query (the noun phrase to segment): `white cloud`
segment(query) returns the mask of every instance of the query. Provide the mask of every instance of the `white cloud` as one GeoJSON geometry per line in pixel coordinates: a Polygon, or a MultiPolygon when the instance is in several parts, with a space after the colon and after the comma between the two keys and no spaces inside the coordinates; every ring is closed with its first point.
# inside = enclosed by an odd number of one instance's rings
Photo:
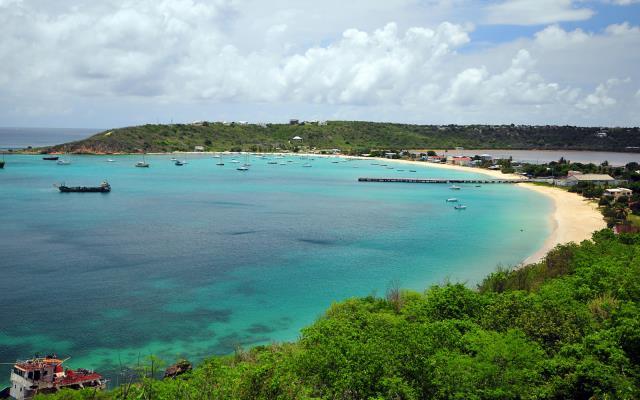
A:
{"type": "Polygon", "coordinates": [[[573,0],[506,0],[499,3],[489,6],[487,19],[489,23],[496,24],[529,25],[536,25],[547,24],[564,21],[579,21],[591,18],[594,14],[593,10],[586,8],[577,8],[573,0]]]}
{"type": "MultiPolygon", "coordinates": [[[[160,0],[111,0],[103,2],[78,1],[71,7],[66,1],[46,2],[39,0],[0,0],[0,60],[0,118],[6,121],[18,115],[48,114],[84,115],[90,107],[96,115],[105,105],[136,113],[136,121],[155,120],[154,109],[177,110],[188,120],[220,117],[219,110],[229,110],[244,119],[284,119],[299,110],[310,110],[311,118],[322,119],[340,117],[445,123],[449,122],[602,123],[610,121],[618,125],[640,123],[638,114],[627,105],[635,103],[636,89],[624,82],[608,82],[610,77],[629,77],[634,84],[640,81],[640,54],[629,49],[640,48],[640,29],[628,23],[614,24],[597,33],[578,28],[567,32],[558,25],[549,25],[530,37],[489,46],[474,46],[472,24],[445,22],[429,24],[408,24],[411,9],[417,16],[426,3],[413,0],[373,3],[366,9],[362,0],[353,0],[374,20],[386,21],[369,29],[362,28],[351,5],[335,14],[335,20],[348,26],[340,31],[329,31],[331,12],[315,3],[275,0],[273,12],[253,0],[160,0]],[[397,23],[387,23],[386,14],[394,14],[403,18],[397,23]]],[[[568,2],[556,2],[545,18],[558,10],[576,10],[568,2]]],[[[434,7],[442,11],[465,1],[442,1],[434,7]]],[[[327,4],[340,10],[338,0],[327,0],[327,4]]]]}
{"type": "Polygon", "coordinates": [[[640,0],[609,0],[610,3],[617,5],[625,6],[633,4],[640,3],[640,0]]]}
{"type": "Polygon", "coordinates": [[[599,108],[603,108],[612,106],[617,103],[616,99],[610,96],[609,92],[614,86],[619,84],[621,82],[617,79],[613,78],[607,81],[606,83],[598,85],[593,93],[591,93],[582,100],[575,105],[580,109],[599,108]]]}
{"type": "Polygon", "coordinates": [[[578,28],[570,32],[565,31],[557,25],[552,25],[535,34],[535,40],[539,45],[550,48],[561,48],[567,46],[585,42],[589,39],[590,35],[578,28]]]}

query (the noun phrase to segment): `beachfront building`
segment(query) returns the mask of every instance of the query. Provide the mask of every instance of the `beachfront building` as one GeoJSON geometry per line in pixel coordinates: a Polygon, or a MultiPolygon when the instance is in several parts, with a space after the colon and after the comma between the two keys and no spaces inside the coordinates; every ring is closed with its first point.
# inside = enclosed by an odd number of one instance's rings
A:
{"type": "Polygon", "coordinates": [[[195,152],[204,152],[205,148],[204,146],[195,146],[194,149],[195,152]]]}
{"type": "Polygon", "coordinates": [[[299,136],[295,136],[291,139],[296,142],[301,142],[303,139],[299,136]]]}
{"type": "Polygon", "coordinates": [[[438,163],[442,163],[446,162],[446,158],[447,157],[435,155],[437,156],[427,156],[426,160],[427,162],[438,163]]]}
{"type": "Polygon", "coordinates": [[[471,166],[473,159],[467,156],[448,156],[446,160],[447,163],[450,164],[462,166],[471,166]]]}
{"type": "Polygon", "coordinates": [[[633,192],[631,189],[623,188],[613,188],[609,189],[605,189],[604,196],[611,197],[615,200],[623,196],[629,198],[632,196],[633,192]]]}
{"type": "Polygon", "coordinates": [[[597,185],[614,185],[618,182],[613,178],[606,174],[576,174],[569,176],[565,179],[558,180],[558,184],[561,186],[573,186],[580,183],[589,183],[597,185]]]}

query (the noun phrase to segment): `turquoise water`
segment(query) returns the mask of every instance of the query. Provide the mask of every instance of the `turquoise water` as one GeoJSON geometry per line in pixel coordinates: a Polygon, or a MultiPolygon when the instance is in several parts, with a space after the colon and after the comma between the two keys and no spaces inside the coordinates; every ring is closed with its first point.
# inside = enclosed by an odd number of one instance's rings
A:
{"type": "MultiPolygon", "coordinates": [[[[314,321],[332,303],[349,297],[375,294],[382,296],[392,280],[404,287],[419,290],[448,279],[473,285],[498,265],[515,265],[539,248],[551,229],[548,216],[553,206],[546,197],[511,185],[466,185],[458,192],[443,185],[357,183],[358,176],[391,177],[480,177],[473,174],[418,166],[395,166],[405,172],[373,165],[371,160],[332,163],[337,159],[317,158],[312,161],[293,156],[279,160],[287,165],[269,165],[266,160],[252,157],[250,172],[236,171],[229,155],[223,168],[209,155],[189,156],[189,165],[177,167],[165,156],[147,156],[150,169],[134,168],[137,156],[113,156],[114,164],[102,156],[72,156],[72,165],[60,166],[36,156],[11,155],[0,175],[0,275],[0,361],[5,362],[48,351],[71,355],[70,365],[94,368],[112,375],[120,362],[133,363],[138,357],[155,353],[170,361],[181,355],[193,360],[212,354],[227,354],[237,346],[297,339],[300,328],[314,321]],[[52,184],[96,185],[106,177],[114,188],[110,194],[60,194],[52,184]],[[458,197],[469,209],[457,212],[445,198],[458,197]],[[302,168],[307,161],[314,167],[302,168]]],[[[7,382],[9,367],[1,367],[0,381],[7,382]]]]}

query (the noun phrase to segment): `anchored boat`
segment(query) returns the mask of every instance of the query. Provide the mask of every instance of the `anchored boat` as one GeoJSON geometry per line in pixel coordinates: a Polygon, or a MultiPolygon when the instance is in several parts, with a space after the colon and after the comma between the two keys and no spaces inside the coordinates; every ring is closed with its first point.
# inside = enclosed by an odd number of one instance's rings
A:
{"type": "Polygon", "coordinates": [[[94,388],[97,390],[102,390],[106,388],[107,381],[101,374],[85,369],[80,369],[74,370],[64,368],[62,364],[67,360],[58,359],[56,355],[49,355],[42,358],[37,356],[31,359],[16,362],[12,369],[10,377],[11,386],[9,390],[9,394],[12,399],[21,400],[26,400],[31,399],[37,394],[41,394],[54,393],[62,389],[73,389],[94,388]]]}
{"type": "Polygon", "coordinates": [[[109,183],[105,179],[100,185],[96,187],[78,186],[72,187],[62,184],[57,186],[60,192],[66,193],[71,192],[96,192],[107,193],[111,191],[111,187],[109,183]]]}

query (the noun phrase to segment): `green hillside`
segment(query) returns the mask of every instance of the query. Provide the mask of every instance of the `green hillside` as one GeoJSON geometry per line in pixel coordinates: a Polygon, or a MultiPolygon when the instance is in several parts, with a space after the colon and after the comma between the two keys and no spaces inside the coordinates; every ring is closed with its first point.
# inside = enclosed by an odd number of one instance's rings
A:
{"type": "Polygon", "coordinates": [[[92,153],[193,151],[195,146],[202,146],[209,151],[234,150],[257,151],[292,150],[296,148],[340,149],[344,152],[358,153],[376,149],[445,149],[460,146],[470,149],[476,148],[527,149],[559,149],[625,151],[640,151],[640,130],[636,128],[606,128],[606,138],[595,135],[603,129],[563,126],[525,126],[505,125],[497,126],[475,125],[416,125],[364,122],[331,121],[324,125],[309,123],[302,125],[276,124],[258,125],[227,125],[220,123],[157,125],[147,125],[115,129],[97,134],[84,140],[50,147],[42,150],[61,152],[92,153]],[[302,137],[301,141],[291,140],[296,136],[302,137]]]}
{"type": "Polygon", "coordinates": [[[303,330],[298,342],[257,347],[246,351],[239,348],[233,356],[209,358],[195,369],[175,379],[154,380],[151,369],[161,368],[157,359],[137,368],[140,380],[97,395],[91,391],[62,393],[41,399],[350,399],[640,399],[640,234],[615,236],[609,229],[594,234],[593,241],[560,246],[548,254],[545,261],[514,271],[500,270],[488,276],[475,291],[457,283],[434,286],[422,293],[403,291],[391,285],[385,297],[356,298],[332,305],[315,323],[303,330]]]}

